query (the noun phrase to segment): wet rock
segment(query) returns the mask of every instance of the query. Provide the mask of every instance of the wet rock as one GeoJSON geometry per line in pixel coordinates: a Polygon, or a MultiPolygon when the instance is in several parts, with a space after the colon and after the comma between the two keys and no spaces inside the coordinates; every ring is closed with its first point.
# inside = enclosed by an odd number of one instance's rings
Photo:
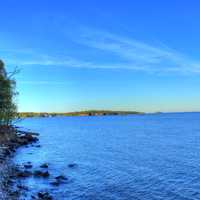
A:
{"type": "Polygon", "coordinates": [[[16,172],[16,177],[19,178],[23,178],[30,177],[32,174],[32,172],[25,170],[24,171],[20,171],[16,172]]]}
{"type": "Polygon", "coordinates": [[[56,180],[54,182],[53,180],[50,184],[53,186],[58,186],[62,183],[60,181],[56,180]]]}
{"type": "Polygon", "coordinates": [[[19,136],[20,143],[21,142],[25,144],[34,143],[32,142],[37,142],[38,140],[38,138],[30,133],[29,133],[19,136]]]}
{"type": "MultiPolygon", "coordinates": [[[[1,187],[4,192],[5,189],[5,194],[11,197],[7,199],[11,200],[18,199],[19,194],[24,190],[26,190],[26,188],[22,186],[18,185],[21,181],[17,179],[19,179],[26,178],[32,176],[33,172],[31,172],[27,170],[31,168],[31,163],[27,163],[22,166],[18,166],[15,170],[15,167],[11,168],[10,165],[7,169],[7,159],[8,155],[9,157],[14,155],[13,153],[15,152],[18,147],[26,145],[37,142],[38,140],[37,135],[35,134],[25,132],[21,132],[16,129],[16,127],[10,126],[1,126],[0,129],[0,133],[1,137],[0,138],[1,142],[0,149],[0,162],[2,167],[1,171],[3,176],[0,181],[0,189],[1,187]],[[5,168],[4,166],[5,163],[5,168]]],[[[2,199],[2,194],[0,194],[0,199],[2,199]]]]}
{"type": "Polygon", "coordinates": [[[61,175],[54,178],[57,180],[68,180],[68,178],[63,175],[61,175]]]}
{"type": "Polygon", "coordinates": [[[31,195],[31,199],[35,199],[37,198],[33,195],[31,195]]]}
{"type": "Polygon", "coordinates": [[[48,168],[48,163],[45,163],[41,165],[40,168],[48,168]]]}
{"type": "Polygon", "coordinates": [[[26,163],[28,164],[24,164],[24,168],[29,169],[31,169],[33,167],[32,164],[26,163]]]}
{"type": "Polygon", "coordinates": [[[9,179],[6,181],[7,186],[8,185],[10,185],[10,186],[14,184],[14,181],[9,179]]]}
{"type": "Polygon", "coordinates": [[[11,152],[9,148],[5,148],[4,151],[4,156],[6,156],[6,157],[11,155],[11,152]]]}
{"type": "Polygon", "coordinates": [[[75,163],[71,163],[73,164],[69,164],[68,167],[71,168],[75,168],[79,166],[75,163]]]}
{"type": "Polygon", "coordinates": [[[16,149],[15,151],[17,144],[13,143],[9,144],[11,145],[7,145],[9,146],[7,147],[11,154],[11,152],[16,152],[16,149]]]}
{"type": "Polygon", "coordinates": [[[66,182],[63,182],[68,180],[68,178],[62,175],[55,177],[55,180],[50,183],[51,185],[56,186],[60,186],[58,185],[62,184],[66,182]]]}
{"type": "Polygon", "coordinates": [[[19,190],[15,190],[15,191],[10,192],[10,196],[14,197],[18,197],[20,195],[20,191],[19,190]]]}
{"type": "Polygon", "coordinates": [[[9,179],[15,179],[17,175],[11,175],[10,174],[9,179]]]}
{"type": "Polygon", "coordinates": [[[53,200],[52,196],[47,192],[39,192],[38,195],[37,195],[40,200],[53,200]]]}
{"type": "MultiPolygon", "coordinates": [[[[22,136],[27,134],[27,132],[25,131],[17,130],[18,135],[22,135],[22,136]]],[[[34,133],[30,132],[28,133],[34,136],[39,136],[39,133],[34,133]]]]}
{"type": "Polygon", "coordinates": [[[27,187],[23,185],[17,185],[17,187],[18,189],[28,191],[28,187],[27,187]]]}
{"type": "Polygon", "coordinates": [[[38,138],[34,135],[31,134],[31,133],[27,133],[25,134],[21,134],[19,135],[18,133],[18,137],[17,137],[15,142],[17,146],[17,147],[22,146],[27,146],[29,144],[34,143],[38,141],[38,138]]]}
{"type": "Polygon", "coordinates": [[[41,177],[46,178],[50,176],[50,175],[48,171],[43,171],[37,170],[34,172],[34,176],[37,177],[41,177]]]}

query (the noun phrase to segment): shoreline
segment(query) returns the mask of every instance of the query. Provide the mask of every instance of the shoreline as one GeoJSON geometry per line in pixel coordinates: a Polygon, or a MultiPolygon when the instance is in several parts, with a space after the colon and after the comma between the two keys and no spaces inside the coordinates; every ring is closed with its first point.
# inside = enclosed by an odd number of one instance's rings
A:
{"type": "Polygon", "coordinates": [[[144,112],[132,111],[121,111],[103,110],[87,110],[89,111],[85,111],[67,112],[32,112],[19,112],[18,115],[19,118],[37,117],[49,117],[64,116],[68,117],[79,116],[84,116],[88,117],[93,116],[116,116],[133,115],[140,115],[145,114],[144,112]]]}
{"type": "Polygon", "coordinates": [[[29,144],[36,143],[38,140],[38,134],[32,133],[30,132],[20,131],[18,127],[10,126],[2,126],[4,127],[0,127],[0,178],[0,199],[7,200],[17,200],[20,196],[20,195],[23,191],[23,186],[20,185],[20,181],[17,176],[17,174],[18,170],[16,165],[11,161],[11,157],[14,156],[15,153],[18,148],[29,145],[29,144]]]}

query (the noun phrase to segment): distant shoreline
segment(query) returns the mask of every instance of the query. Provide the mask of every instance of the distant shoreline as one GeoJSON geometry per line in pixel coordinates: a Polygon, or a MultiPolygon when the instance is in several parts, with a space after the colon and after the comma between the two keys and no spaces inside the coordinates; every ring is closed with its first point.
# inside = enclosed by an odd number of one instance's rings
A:
{"type": "Polygon", "coordinates": [[[73,117],[84,116],[82,117],[87,116],[116,116],[135,115],[149,115],[168,114],[174,114],[193,113],[200,113],[200,111],[190,111],[184,112],[186,111],[180,112],[154,112],[148,113],[136,111],[119,111],[101,110],[93,110],[89,111],[85,111],[69,112],[57,113],[59,112],[19,112],[18,114],[18,118],[44,117],[56,117],[63,116],[70,117],[75,116],[73,117]]]}
{"type": "Polygon", "coordinates": [[[42,113],[36,112],[19,112],[18,115],[19,118],[36,117],[48,117],[65,116],[103,116],[120,115],[132,115],[141,114],[145,114],[144,112],[132,111],[119,111],[101,110],[88,110],[90,111],[86,111],[70,112],[61,113],[45,112],[40,112],[42,113]]]}

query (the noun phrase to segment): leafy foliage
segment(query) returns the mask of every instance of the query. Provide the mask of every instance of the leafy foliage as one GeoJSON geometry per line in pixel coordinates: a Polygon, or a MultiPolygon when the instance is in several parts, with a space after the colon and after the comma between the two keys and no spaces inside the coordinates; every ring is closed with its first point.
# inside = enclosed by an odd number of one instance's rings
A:
{"type": "Polygon", "coordinates": [[[5,125],[7,126],[11,124],[14,119],[15,119],[17,111],[17,107],[14,101],[14,99],[17,94],[15,91],[16,82],[15,81],[12,77],[14,75],[13,73],[9,76],[6,71],[5,68],[4,62],[0,60],[0,126],[5,125]]]}

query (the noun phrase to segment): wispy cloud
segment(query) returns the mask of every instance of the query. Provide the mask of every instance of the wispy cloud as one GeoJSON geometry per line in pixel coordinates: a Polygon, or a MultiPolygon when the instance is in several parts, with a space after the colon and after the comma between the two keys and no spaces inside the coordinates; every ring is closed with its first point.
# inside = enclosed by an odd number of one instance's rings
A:
{"type": "Polygon", "coordinates": [[[92,65],[90,62],[82,61],[81,61],[78,59],[73,58],[69,56],[61,56],[57,54],[53,55],[55,56],[50,55],[47,53],[39,53],[36,51],[29,49],[31,50],[21,50],[23,49],[10,50],[6,49],[8,50],[0,50],[0,52],[4,60],[6,60],[6,63],[9,65],[16,65],[21,67],[34,65],[39,66],[54,66],[60,67],[58,66],[69,67],[86,67],[92,65]]]}
{"type": "Polygon", "coordinates": [[[19,84],[28,85],[68,85],[71,83],[68,82],[66,82],[62,81],[64,82],[60,81],[62,82],[56,81],[18,81],[19,84]]]}
{"type": "Polygon", "coordinates": [[[104,67],[116,68],[129,69],[146,71],[151,72],[170,72],[189,73],[187,72],[194,73],[200,73],[200,60],[196,60],[192,59],[185,55],[173,49],[163,45],[161,46],[156,46],[152,45],[130,38],[120,36],[104,31],[94,30],[87,28],[82,28],[80,32],[80,37],[73,40],[86,46],[100,50],[106,52],[112,53],[118,56],[125,61],[113,66],[109,65],[104,67]]]}
{"type": "MultiPolygon", "coordinates": [[[[23,66],[38,65],[44,66],[67,67],[78,68],[101,69],[116,69],[142,71],[152,73],[177,73],[181,74],[192,73],[200,74],[200,60],[195,60],[184,54],[166,46],[162,45],[158,46],[139,41],[134,39],[121,36],[109,32],[91,29],[89,28],[82,27],[76,30],[76,34],[72,34],[70,38],[73,42],[80,45],[85,46],[85,52],[89,48],[89,50],[94,49],[96,53],[96,58],[87,56],[87,61],[72,57],[70,55],[62,56],[56,54],[56,52],[53,56],[46,53],[39,53],[30,49],[10,50],[6,50],[0,49],[1,54],[5,55],[5,59],[8,60],[8,64],[15,65],[23,66]],[[105,59],[101,57],[102,55],[99,51],[103,51],[105,56],[110,57],[113,53],[113,56],[118,56],[119,60],[113,63],[104,61],[105,59]]],[[[79,51],[78,46],[76,51],[79,51]]]]}

